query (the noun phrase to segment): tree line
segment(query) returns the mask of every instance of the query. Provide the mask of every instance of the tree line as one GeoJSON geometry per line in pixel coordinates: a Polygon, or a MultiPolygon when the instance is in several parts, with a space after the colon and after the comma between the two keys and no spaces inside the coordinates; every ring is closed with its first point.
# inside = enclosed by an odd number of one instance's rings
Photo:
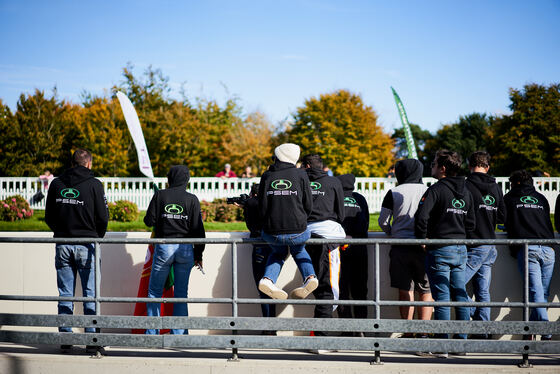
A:
{"type": "MultiPolygon", "coordinates": [[[[302,153],[320,153],[335,174],[352,173],[359,177],[385,176],[390,165],[407,154],[404,136],[401,128],[388,135],[378,123],[378,117],[372,107],[365,104],[360,96],[347,90],[340,90],[307,99],[292,115],[290,121],[275,125],[260,111],[244,114],[237,97],[228,97],[223,104],[208,98],[189,99],[183,92],[180,99],[172,98],[169,80],[160,70],[150,67],[140,76],[135,75],[133,65],[127,65],[123,70],[123,80],[105,96],[96,96],[84,91],[78,104],[59,99],[55,91],[49,96],[38,90],[31,94],[21,94],[14,113],[0,100],[0,176],[36,176],[48,169],[56,175],[69,166],[70,155],[77,147],[86,148],[93,152],[96,176],[140,177],[135,149],[115,93],[120,90],[130,98],[139,115],[155,176],[165,176],[170,165],[186,163],[194,176],[212,176],[228,162],[237,173],[250,165],[258,176],[267,168],[275,145],[288,141],[301,145],[302,153]]],[[[441,147],[459,151],[465,158],[475,150],[487,149],[494,157],[493,170],[495,175],[506,175],[518,168],[546,171],[554,176],[560,175],[560,84],[545,86],[530,83],[521,90],[510,89],[511,114],[496,117],[478,113],[461,116],[458,122],[444,125],[434,135],[417,125],[412,125],[419,158],[428,166],[435,151],[441,147]]]]}

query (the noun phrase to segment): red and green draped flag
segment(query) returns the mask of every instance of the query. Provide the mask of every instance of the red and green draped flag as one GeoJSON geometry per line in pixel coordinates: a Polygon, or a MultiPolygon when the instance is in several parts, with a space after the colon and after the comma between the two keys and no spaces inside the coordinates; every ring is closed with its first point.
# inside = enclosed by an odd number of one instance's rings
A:
{"type": "Polygon", "coordinates": [[[411,130],[403,104],[393,87],[391,87],[394,97],[399,113],[403,127],[407,144],[408,154],[408,158],[418,159],[415,145],[413,137],[411,130]]]}

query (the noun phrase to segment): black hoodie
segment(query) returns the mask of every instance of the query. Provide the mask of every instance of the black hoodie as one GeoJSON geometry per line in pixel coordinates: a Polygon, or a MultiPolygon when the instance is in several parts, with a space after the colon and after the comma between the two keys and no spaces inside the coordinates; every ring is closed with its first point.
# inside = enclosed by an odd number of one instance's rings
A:
{"type": "Polygon", "coordinates": [[[313,202],[311,195],[310,183],[306,173],[301,169],[296,168],[293,164],[276,160],[261,177],[259,188],[258,197],[260,213],[263,220],[263,231],[272,235],[301,233],[307,229],[307,219],[312,210],[313,202]]]}
{"type": "Polygon", "coordinates": [[[353,174],[345,174],[335,177],[340,180],[343,188],[344,198],[344,211],[345,217],[342,225],[346,234],[354,238],[368,238],[369,220],[369,211],[367,202],[364,196],[354,191],[355,177],[353,174]]]}
{"type": "MultiPolygon", "coordinates": [[[[201,216],[200,205],[198,198],[194,195],[186,191],[187,184],[190,178],[189,168],[184,165],[177,165],[171,167],[167,176],[169,187],[166,189],[157,191],[152,198],[145,216],[144,222],[147,226],[155,228],[155,238],[205,238],[205,232],[201,216]]],[[[201,261],[205,245],[203,244],[198,244],[194,246],[194,261],[201,261]]]]}
{"type": "Polygon", "coordinates": [[[417,238],[444,239],[459,239],[466,238],[471,235],[475,227],[475,216],[472,196],[465,185],[465,178],[459,176],[442,178],[436,183],[430,186],[420,201],[415,217],[415,234],[417,238]]]}
{"type": "Polygon", "coordinates": [[[512,186],[511,190],[504,196],[504,200],[507,212],[505,225],[509,238],[520,239],[554,239],[554,234],[550,217],[550,209],[549,204],[545,196],[536,191],[533,185],[520,184],[512,186]]]}
{"type": "Polygon", "coordinates": [[[344,194],[341,182],[335,177],[328,176],[327,172],[317,169],[307,167],[306,171],[310,181],[313,199],[313,209],[311,214],[308,219],[308,222],[317,222],[329,220],[342,223],[344,219],[344,194]]]}
{"type": "Polygon", "coordinates": [[[501,224],[505,223],[505,207],[503,199],[503,194],[501,189],[494,178],[485,173],[474,172],[467,176],[466,186],[472,195],[475,211],[476,222],[475,229],[468,238],[477,239],[492,239],[496,238],[495,231],[497,222],[501,224]]]}
{"type": "Polygon", "coordinates": [[[66,170],[60,177],[53,180],[49,188],[46,205],[45,218],[46,223],[54,233],[54,237],[97,237],[101,238],[105,235],[109,218],[107,204],[102,183],[94,177],[94,173],[89,169],[83,166],[78,166],[66,170]]]}

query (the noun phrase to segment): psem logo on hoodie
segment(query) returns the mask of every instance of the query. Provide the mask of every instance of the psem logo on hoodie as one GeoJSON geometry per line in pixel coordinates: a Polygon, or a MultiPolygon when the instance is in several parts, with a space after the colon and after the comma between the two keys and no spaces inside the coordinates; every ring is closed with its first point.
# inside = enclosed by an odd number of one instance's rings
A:
{"type": "Polygon", "coordinates": [[[516,208],[520,208],[539,209],[543,209],[544,211],[544,206],[540,205],[537,205],[539,200],[535,197],[531,196],[522,196],[521,198],[520,196],[520,201],[524,204],[518,204],[517,203],[516,208]]]}
{"type": "Polygon", "coordinates": [[[453,199],[450,204],[454,207],[452,208],[447,208],[447,213],[451,213],[455,214],[466,215],[467,211],[462,209],[464,208],[466,204],[464,200],[462,199],[453,199]]]}
{"type": "Polygon", "coordinates": [[[357,208],[361,210],[361,207],[358,205],[356,200],[352,197],[345,197],[344,200],[344,206],[346,207],[353,208],[357,208]]]}
{"type": "Polygon", "coordinates": [[[79,205],[83,206],[85,201],[77,200],[80,194],[79,190],[78,190],[74,188],[65,188],[60,191],[60,194],[61,198],[56,198],[56,202],[58,203],[75,205],[79,205]]]}
{"type": "Polygon", "coordinates": [[[310,181],[310,186],[312,191],[312,195],[325,195],[325,192],[320,190],[322,186],[321,183],[312,181],[311,183],[310,181]]]}
{"type": "Polygon", "coordinates": [[[169,204],[167,204],[164,208],[165,213],[161,214],[163,218],[172,219],[188,219],[188,215],[181,215],[182,212],[183,214],[184,209],[181,205],[173,203],[169,204]]]}
{"type": "Polygon", "coordinates": [[[482,196],[482,204],[480,204],[478,208],[482,210],[493,211],[497,211],[498,209],[497,207],[493,206],[495,203],[495,199],[492,195],[488,194],[484,196],[482,196]]]}
{"type": "Polygon", "coordinates": [[[266,192],[267,196],[269,195],[278,196],[285,196],[298,195],[297,191],[293,191],[289,190],[292,186],[293,185],[291,181],[286,179],[278,179],[271,182],[269,186],[273,189],[266,192]]]}

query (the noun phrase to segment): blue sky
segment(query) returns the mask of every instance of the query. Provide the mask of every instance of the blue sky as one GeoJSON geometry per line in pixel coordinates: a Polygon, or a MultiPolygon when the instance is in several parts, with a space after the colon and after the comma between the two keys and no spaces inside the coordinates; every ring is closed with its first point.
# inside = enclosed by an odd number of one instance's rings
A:
{"type": "Polygon", "coordinates": [[[521,88],[528,83],[548,84],[560,81],[560,1],[321,1],[317,0],[285,1],[23,1],[0,0],[0,98],[14,110],[20,93],[31,93],[36,88],[50,92],[56,84],[59,97],[78,103],[82,90],[101,95],[122,80],[122,68],[129,62],[135,65],[136,74],[142,73],[148,65],[162,69],[177,96],[183,82],[189,97],[204,96],[222,101],[229,95],[237,95],[246,113],[256,110],[264,111],[274,123],[287,118],[308,98],[339,89],[347,89],[360,95],[378,113],[380,123],[389,133],[401,125],[389,86],[396,89],[404,103],[409,120],[433,132],[443,124],[456,121],[459,116],[475,112],[502,114],[509,112],[508,88],[521,88]]]}

